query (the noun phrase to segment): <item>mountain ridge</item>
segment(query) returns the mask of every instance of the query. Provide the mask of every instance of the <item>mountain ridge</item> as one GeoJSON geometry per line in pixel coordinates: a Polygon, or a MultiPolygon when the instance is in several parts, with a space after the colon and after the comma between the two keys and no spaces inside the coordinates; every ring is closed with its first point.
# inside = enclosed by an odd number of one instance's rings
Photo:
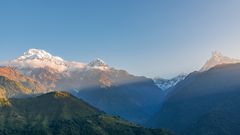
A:
{"type": "Polygon", "coordinates": [[[54,134],[63,135],[69,134],[76,135],[84,135],[88,134],[103,135],[113,134],[118,135],[171,135],[168,131],[161,129],[147,129],[129,122],[121,119],[121,118],[108,115],[101,111],[91,106],[85,102],[75,97],[68,93],[64,92],[52,92],[40,96],[22,99],[8,99],[11,105],[5,106],[0,107],[0,134],[9,135],[50,135],[56,135],[54,134]]]}

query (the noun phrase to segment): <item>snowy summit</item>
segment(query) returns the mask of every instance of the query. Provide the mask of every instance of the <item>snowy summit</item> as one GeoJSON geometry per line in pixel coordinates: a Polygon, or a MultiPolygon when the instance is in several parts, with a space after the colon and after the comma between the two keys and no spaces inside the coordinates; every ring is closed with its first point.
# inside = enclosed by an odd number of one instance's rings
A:
{"type": "Polygon", "coordinates": [[[88,66],[93,67],[97,67],[108,66],[102,59],[98,58],[95,60],[91,61],[88,65],[88,66]]]}
{"type": "Polygon", "coordinates": [[[165,91],[173,87],[186,78],[188,74],[183,73],[171,79],[169,79],[157,78],[153,79],[156,85],[164,91],[165,91]]]}
{"type": "Polygon", "coordinates": [[[200,71],[204,71],[208,70],[213,67],[218,66],[216,65],[229,64],[240,63],[240,59],[228,58],[230,57],[224,56],[222,53],[215,51],[213,53],[212,51],[212,56],[204,65],[201,69],[200,71]]]}
{"type": "Polygon", "coordinates": [[[96,69],[103,70],[108,69],[108,66],[103,60],[99,59],[99,58],[93,61],[88,64],[80,63],[82,62],[67,61],[63,59],[60,57],[51,55],[51,54],[43,50],[39,49],[30,49],[21,56],[14,60],[10,61],[7,65],[9,66],[13,66],[17,67],[21,69],[28,68],[45,68],[45,67],[53,69],[57,71],[58,72],[63,72],[67,71],[80,70],[85,68],[90,69],[96,69]]]}
{"type": "Polygon", "coordinates": [[[36,59],[41,60],[45,60],[58,62],[62,62],[65,61],[61,58],[57,56],[53,56],[49,53],[43,50],[37,49],[29,49],[28,51],[24,53],[24,55],[19,57],[19,58],[16,59],[20,61],[34,60],[36,59]]]}
{"type": "Polygon", "coordinates": [[[37,49],[30,49],[21,56],[15,60],[11,61],[11,64],[16,65],[22,68],[29,68],[27,67],[40,68],[49,67],[56,70],[60,72],[65,71],[67,68],[67,66],[64,60],[61,58],[57,56],[53,56],[49,53],[43,50],[37,49]]]}

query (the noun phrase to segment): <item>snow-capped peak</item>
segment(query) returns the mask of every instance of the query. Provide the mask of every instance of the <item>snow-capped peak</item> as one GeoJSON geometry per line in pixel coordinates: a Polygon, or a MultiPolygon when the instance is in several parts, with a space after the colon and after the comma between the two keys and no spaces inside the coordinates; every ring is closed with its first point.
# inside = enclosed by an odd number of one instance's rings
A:
{"type": "Polygon", "coordinates": [[[21,56],[14,60],[8,61],[9,62],[0,63],[0,65],[5,66],[11,66],[16,67],[21,70],[22,69],[23,70],[27,68],[50,68],[58,72],[64,72],[79,71],[85,69],[90,70],[95,69],[102,70],[106,70],[110,69],[108,65],[102,60],[98,58],[98,59],[92,61],[88,64],[83,63],[79,62],[71,61],[67,61],[63,59],[60,57],[51,55],[51,54],[43,50],[37,49],[30,49],[21,56]]]}
{"type": "Polygon", "coordinates": [[[110,68],[109,67],[102,59],[98,58],[95,60],[91,61],[88,65],[89,68],[92,69],[106,70],[110,68]]]}
{"type": "Polygon", "coordinates": [[[215,58],[219,58],[224,57],[222,53],[217,51],[213,51],[212,53],[212,57],[215,58]]]}
{"type": "Polygon", "coordinates": [[[91,61],[88,65],[88,66],[93,67],[107,67],[108,66],[102,59],[98,58],[95,60],[91,61]]]}
{"type": "Polygon", "coordinates": [[[20,61],[29,60],[35,60],[33,59],[44,60],[59,61],[64,61],[63,59],[57,56],[53,56],[49,53],[43,50],[37,49],[29,49],[28,51],[24,53],[24,55],[19,57],[19,58],[16,59],[20,61]]]}
{"type": "Polygon", "coordinates": [[[158,78],[158,77],[154,79],[153,79],[156,85],[164,91],[168,90],[168,89],[173,87],[178,84],[178,83],[186,78],[188,74],[184,73],[183,73],[181,74],[180,74],[177,76],[173,78],[169,79],[158,78]]]}
{"type": "Polygon", "coordinates": [[[214,51],[213,53],[212,51],[212,56],[204,65],[201,69],[200,71],[204,71],[208,70],[213,67],[218,66],[216,65],[229,64],[240,63],[240,59],[228,58],[230,57],[225,56],[220,52],[214,51]]]}
{"type": "Polygon", "coordinates": [[[30,49],[21,56],[16,59],[9,62],[9,65],[18,67],[19,68],[43,68],[48,67],[56,70],[57,71],[61,72],[66,71],[68,67],[65,61],[61,58],[57,56],[54,56],[47,52],[43,50],[37,49],[30,49]]]}

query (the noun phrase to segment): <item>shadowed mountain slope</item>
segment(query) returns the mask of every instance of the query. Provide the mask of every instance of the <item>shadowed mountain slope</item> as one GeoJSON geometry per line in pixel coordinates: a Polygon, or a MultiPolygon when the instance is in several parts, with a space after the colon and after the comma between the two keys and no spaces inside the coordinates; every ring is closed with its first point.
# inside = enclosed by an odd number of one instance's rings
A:
{"type": "Polygon", "coordinates": [[[155,115],[148,123],[149,126],[160,127],[168,128],[181,135],[191,135],[189,134],[198,135],[225,135],[223,134],[235,135],[240,133],[239,127],[240,123],[239,115],[240,111],[239,106],[240,108],[240,82],[240,64],[233,64],[231,65],[220,65],[213,68],[207,71],[203,72],[196,72],[191,74],[182,82],[178,84],[175,88],[169,95],[167,99],[163,105],[160,112],[155,115]]]}

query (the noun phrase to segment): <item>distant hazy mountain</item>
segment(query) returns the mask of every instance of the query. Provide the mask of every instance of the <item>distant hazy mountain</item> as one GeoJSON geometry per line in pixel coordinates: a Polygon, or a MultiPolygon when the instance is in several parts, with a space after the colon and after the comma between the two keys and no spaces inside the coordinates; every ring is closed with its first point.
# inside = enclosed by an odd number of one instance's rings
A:
{"type": "Polygon", "coordinates": [[[143,77],[135,76],[128,73],[127,71],[115,69],[116,68],[111,67],[102,60],[98,58],[98,59],[92,61],[87,64],[78,62],[67,61],[57,56],[54,56],[47,52],[43,50],[34,49],[30,49],[23,55],[16,59],[8,62],[3,63],[2,65],[15,67],[18,70],[23,74],[39,82],[49,90],[58,91],[67,91],[72,93],[76,96],[83,99],[98,108],[108,113],[118,115],[126,119],[137,122],[142,123],[147,119],[153,115],[158,110],[158,106],[162,104],[163,98],[163,91],[154,84],[153,80],[143,77]]]}
{"type": "Polygon", "coordinates": [[[216,51],[212,53],[212,56],[205,64],[201,69],[200,71],[204,71],[208,70],[213,67],[218,66],[216,65],[229,64],[240,63],[240,59],[229,58],[229,57],[223,55],[219,52],[216,52],[216,51]]]}
{"type": "Polygon", "coordinates": [[[154,78],[154,81],[156,85],[164,91],[168,89],[173,87],[181,81],[184,80],[187,75],[188,74],[181,74],[171,79],[165,79],[156,77],[158,78],[154,78]]]}
{"type": "Polygon", "coordinates": [[[191,74],[183,81],[176,85],[175,89],[168,94],[168,98],[164,103],[159,113],[158,113],[148,122],[148,126],[169,128],[180,135],[235,135],[240,134],[240,119],[239,115],[240,111],[240,64],[231,64],[227,65],[219,65],[206,71],[202,72],[195,72],[191,74]]]}
{"type": "Polygon", "coordinates": [[[10,99],[0,100],[1,105],[0,110],[0,134],[5,135],[169,135],[171,134],[167,131],[159,129],[147,129],[128,122],[117,117],[110,116],[89,105],[81,100],[74,97],[67,93],[63,92],[53,92],[55,93],[50,93],[36,97],[21,99],[10,99]]]}
{"type": "MultiPolygon", "coordinates": [[[[240,63],[240,59],[229,58],[229,57],[222,55],[222,53],[215,51],[212,54],[211,58],[208,60],[207,61],[201,69],[200,72],[205,71],[210,69],[218,65],[231,64],[233,64],[240,63]]],[[[185,79],[185,77],[189,74],[181,74],[171,79],[166,79],[157,77],[153,79],[156,85],[160,88],[165,91],[166,90],[170,88],[171,88],[177,84],[181,81],[185,79]]]]}

